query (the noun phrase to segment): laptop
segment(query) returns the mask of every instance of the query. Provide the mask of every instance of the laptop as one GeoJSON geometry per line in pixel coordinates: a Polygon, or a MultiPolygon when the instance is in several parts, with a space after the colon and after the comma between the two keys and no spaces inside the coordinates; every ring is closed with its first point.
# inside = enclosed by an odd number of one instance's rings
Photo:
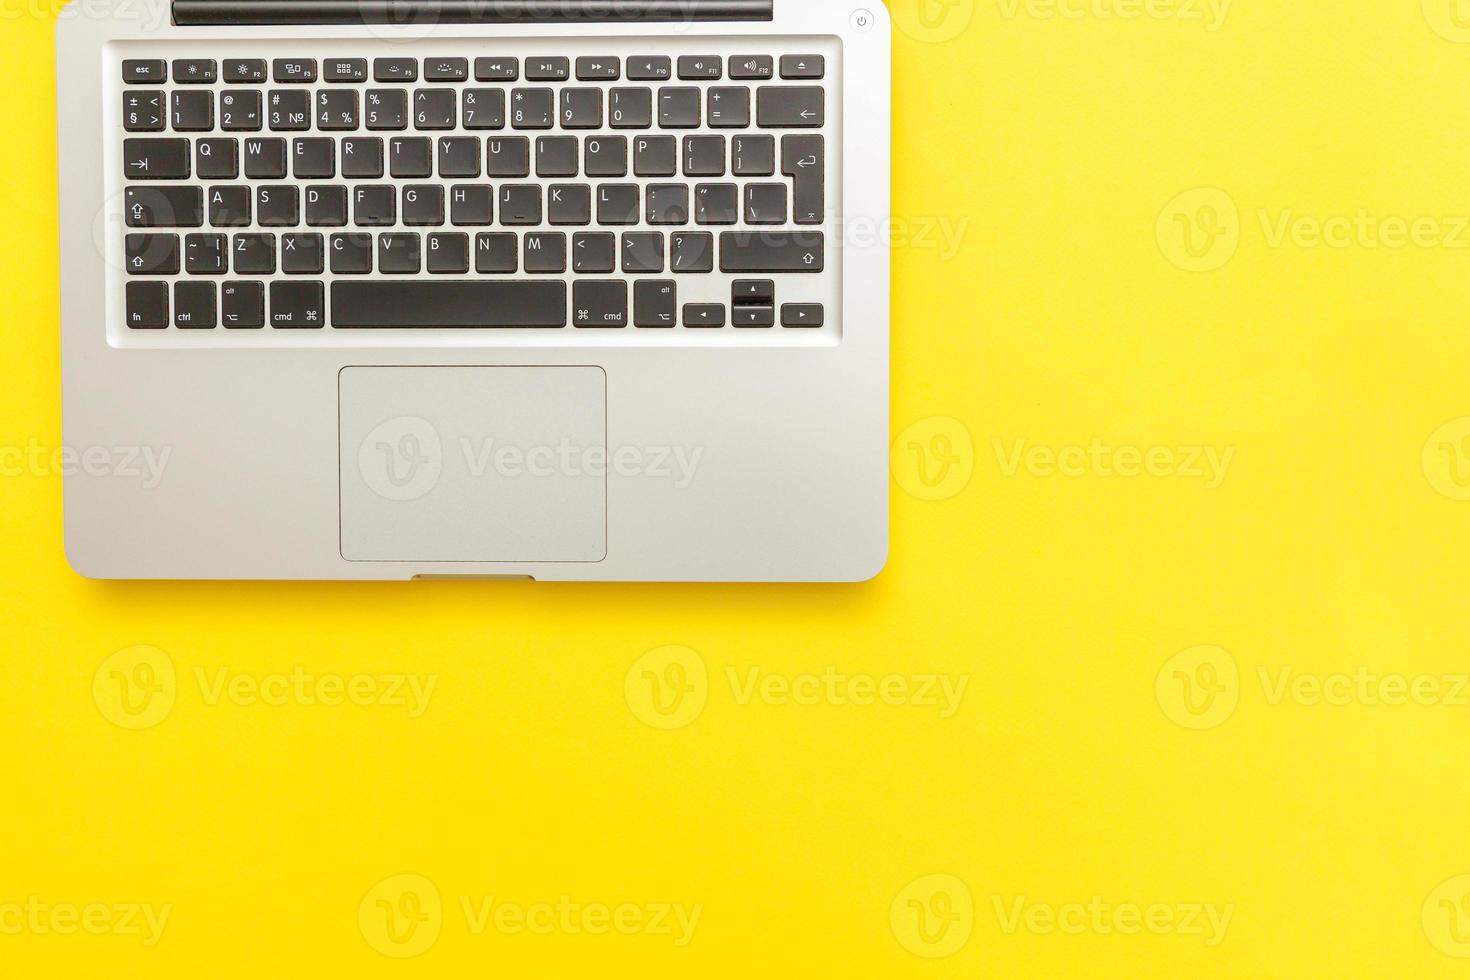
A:
{"type": "Polygon", "coordinates": [[[457,578],[610,581],[864,581],[878,574],[888,555],[890,29],[877,0],[177,0],[162,6],[117,0],[60,20],[58,50],[64,440],[78,462],[64,478],[65,552],[76,571],[91,578],[390,580],[457,578]]]}

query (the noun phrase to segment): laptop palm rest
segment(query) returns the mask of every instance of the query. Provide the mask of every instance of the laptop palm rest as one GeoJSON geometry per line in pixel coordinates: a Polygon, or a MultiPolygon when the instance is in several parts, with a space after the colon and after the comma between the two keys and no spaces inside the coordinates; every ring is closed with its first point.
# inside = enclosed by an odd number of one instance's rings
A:
{"type": "Polygon", "coordinates": [[[362,367],[347,367],[339,373],[339,460],[341,553],[350,561],[457,562],[598,562],[606,557],[607,527],[606,374],[600,367],[362,367]]]}

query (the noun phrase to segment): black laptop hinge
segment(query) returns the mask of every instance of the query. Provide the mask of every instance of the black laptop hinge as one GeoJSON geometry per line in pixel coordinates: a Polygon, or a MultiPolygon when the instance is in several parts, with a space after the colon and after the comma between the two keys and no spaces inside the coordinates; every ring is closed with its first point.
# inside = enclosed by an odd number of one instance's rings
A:
{"type": "Polygon", "coordinates": [[[221,25],[334,24],[492,24],[581,22],[592,23],[739,21],[772,21],[774,0],[173,0],[174,23],[181,26],[221,25]]]}

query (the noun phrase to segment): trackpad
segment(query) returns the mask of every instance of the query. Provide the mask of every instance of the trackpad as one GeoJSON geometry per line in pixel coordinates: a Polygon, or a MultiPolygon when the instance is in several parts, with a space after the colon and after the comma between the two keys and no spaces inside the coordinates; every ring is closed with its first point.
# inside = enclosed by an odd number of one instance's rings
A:
{"type": "Polygon", "coordinates": [[[606,558],[606,375],[600,367],[348,367],[339,374],[341,545],[343,558],[355,561],[473,562],[596,562],[606,558]]]}

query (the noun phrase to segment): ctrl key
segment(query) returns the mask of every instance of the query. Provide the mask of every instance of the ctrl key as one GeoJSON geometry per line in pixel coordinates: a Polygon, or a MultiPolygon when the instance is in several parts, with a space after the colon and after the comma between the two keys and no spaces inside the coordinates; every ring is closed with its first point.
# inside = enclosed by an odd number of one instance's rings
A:
{"type": "Polygon", "coordinates": [[[132,329],[165,329],[169,324],[169,285],[165,282],[128,282],[126,288],[126,325],[132,329]]]}
{"type": "Polygon", "coordinates": [[[276,281],[271,283],[270,296],[270,323],[272,327],[283,329],[315,329],[323,327],[326,321],[325,292],[321,282],[276,281]]]}

